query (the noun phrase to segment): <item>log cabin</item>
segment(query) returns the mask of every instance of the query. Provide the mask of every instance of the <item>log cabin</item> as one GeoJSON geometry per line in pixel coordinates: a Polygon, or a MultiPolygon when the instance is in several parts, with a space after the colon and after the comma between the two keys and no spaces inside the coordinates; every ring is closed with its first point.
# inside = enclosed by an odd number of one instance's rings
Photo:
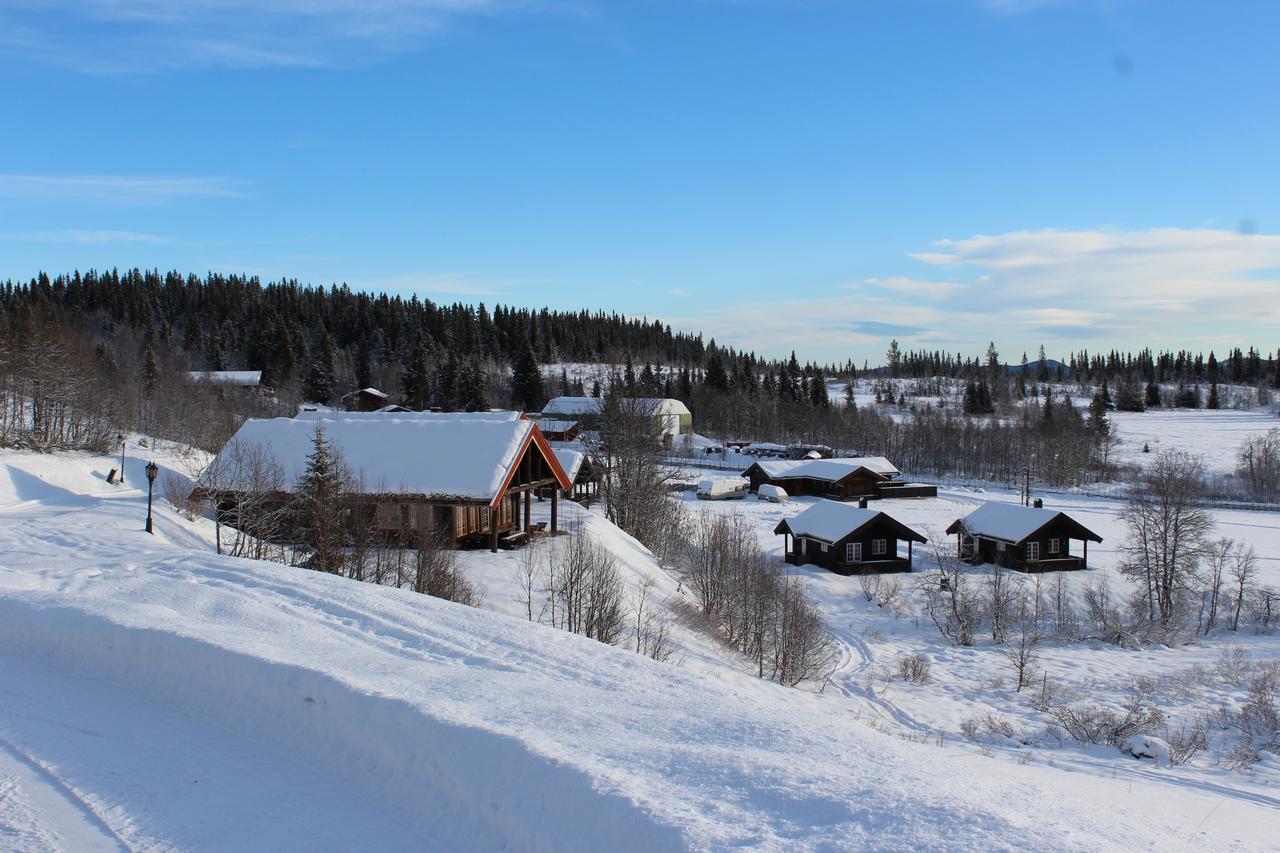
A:
{"type": "Polygon", "coordinates": [[[354,480],[347,492],[352,524],[369,524],[381,533],[413,536],[442,535],[455,546],[487,544],[491,550],[520,538],[531,528],[531,498],[540,491],[550,492],[550,531],[558,530],[558,497],[574,485],[536,425],[513,412],[378,414],[309,412],[298,417],[247,421],[218,456],[201,485],[202,493],[230,511],[254,485],[234,468],[234,445],[247,448],[259,447],[282,468],[283,476],[268,498],[285,504],[291,500],[293,486],[305,470],[317,426],[342,457],[354,480]]]}
{"type": "Polygon", "coordinates": [[[1042,502],[1037,499],[1032,507],[995,502],[987,502],[964,518],[955,520],[945,531],[957,536],[957,557],[972,564],[995,564],[1018,571],[1029,572],[1087,569],[1088,542],[1102,543],[1102,538],[1063,512],[1043,508],[1042,502]],[[1072,539],[1081,540],[1082,550],[1079,555],[1072,554],[1071,543],[1072,539]]]}
{"type": "Polygon", "coordinates": [[[751,465],[742,473],[750,482],[751,491],[756,491],[764,484],[779,486],[792,496],[809,495],[838,500],[851,500],[863,498],[914,497],[936,497],[936,486],[898,482],[899,471],[884,457],[844,458],[793,460],[762,460],[751,465]]]}
{"type": "Polygon", "coordinates": [[[390,399],[388,395],[376,388],[369,387],[353,391],[341,397],[341,402],[344,409],[349,412],[376,412],[389,405],[390,399]]]}
{"type": "Polygon", "coordinates": [[[786,562],[794,565],[815,564],[841,575],[912,571],[913,543],[927,541],[924,536],[883,512],[822,499],[796,515],[781,521],[774,530],[775,535],[784,535],[783,551],[786,562]],[[899,552],[899,542],[906,542],[907,550],[905,556],[899,552]]]}

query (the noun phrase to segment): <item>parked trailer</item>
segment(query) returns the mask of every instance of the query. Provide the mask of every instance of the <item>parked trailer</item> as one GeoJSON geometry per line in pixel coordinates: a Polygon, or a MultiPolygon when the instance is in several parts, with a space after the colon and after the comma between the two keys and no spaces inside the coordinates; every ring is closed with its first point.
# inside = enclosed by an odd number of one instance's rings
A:
{"type": "Polygon", "coordinates": [[[748,482],[740,478],[708,478],[700,481],[697,490],[697,498],[705,500],[721,500],[744,499],[748,490],[748,482]]]}
{"type": "Polygon", "coordinates": [[[782,487],[771,484],[762,484],[757,491],[757,499],[775,503],[782,503],[789,501],[789,495],[782,487]]]}

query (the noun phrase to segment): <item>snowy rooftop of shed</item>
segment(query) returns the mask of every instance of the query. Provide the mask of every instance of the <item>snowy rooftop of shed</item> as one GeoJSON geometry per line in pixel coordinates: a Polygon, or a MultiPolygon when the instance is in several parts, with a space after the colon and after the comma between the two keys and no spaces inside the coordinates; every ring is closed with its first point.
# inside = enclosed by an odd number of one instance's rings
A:
{"type": "MultiPolygon", "coordinates": [[[[542,410],[542,415],[574,415],[599,413],[603,398],[591,397],[562,396],[551,399],[542,410]]],[[[681,401],[669,398],[629,398],[628,402],[642,403],[651,408],[653,415],[690,415],[690,411],[681,401]]]]}
{"type": "Polygon", "coordinates": [[[482,420],[506,422],[520,419],[520,413],[511,411],[463,412],[446,412],[388,411],[384,408],[373,412],[359,412],[302,410],[295,418],[312,421],[322,420],[326,422],[340,420],[421,420],[441,422],[482,420]]]}
{"type": "MultiPolygon", "coordinates": [[[[364,492],[431,496],[438,498],[493,502],[498,497],[506,477],[534,427],[532,423],[518,418],[466,417],[461,414],[426,416],[418,412],[405,417],[392,414],[323,415],[325,436],[339,450],[352,474],[363,479],[364,492]]],[[[307,413],[313,416],[246,421],[231,442],[265,447],[284,469],[286,489],[292,488],[305,469],[307,456],[312,452],[317,413],[307,413]]],[[[243,484],[230,484],[228,488],[247,487],[243,484]]]]}
{"type": "Polygon", "coordinates": [[[900,473],[885,457],[860,457],[858,458],[836,458],[830,459],[762,461],[756,464],[771,478],[807,478],[830,481],[837,481],[847,476],[853,471],[863,468],[885,477],[893,477],[900,473]]]}

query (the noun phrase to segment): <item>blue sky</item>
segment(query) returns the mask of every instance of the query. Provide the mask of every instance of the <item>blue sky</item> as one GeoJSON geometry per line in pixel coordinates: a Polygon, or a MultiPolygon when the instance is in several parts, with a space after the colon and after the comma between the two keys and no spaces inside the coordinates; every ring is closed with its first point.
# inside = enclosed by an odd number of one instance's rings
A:
{"type": "Polygon", "coordinates": [[[1082,348],[1280,346],[1280,64],[1274,49],[1280,4],[1140,0],[791,0],[516,0],[15,0],[0,5],[0,278],[112,265],[243,272],[455,300],[610,309],[660,318],[746,348],[831,360],[879,360],[891,336],[907,345],[977,354],[991,338],[1012,361],[1043,343],[1052,355],[1082,348]]]}

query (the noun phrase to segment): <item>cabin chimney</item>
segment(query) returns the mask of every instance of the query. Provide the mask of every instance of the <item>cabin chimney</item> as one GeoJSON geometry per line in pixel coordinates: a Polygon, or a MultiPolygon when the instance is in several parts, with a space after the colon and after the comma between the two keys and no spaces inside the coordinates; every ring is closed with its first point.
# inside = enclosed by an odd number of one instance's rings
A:
{"type": "Polygon", "coordinates": [[[859,497],[858,504],[859,508],[867,509],[868,504],[868,499],[865,497],[859,497]]]}
{"type": "Polygon", "coordinates": [[[1038,509],[1043,507],[1043,500],[1039,498],[1035,498],[1033,502],[1033,507],[1038,509]]]}

